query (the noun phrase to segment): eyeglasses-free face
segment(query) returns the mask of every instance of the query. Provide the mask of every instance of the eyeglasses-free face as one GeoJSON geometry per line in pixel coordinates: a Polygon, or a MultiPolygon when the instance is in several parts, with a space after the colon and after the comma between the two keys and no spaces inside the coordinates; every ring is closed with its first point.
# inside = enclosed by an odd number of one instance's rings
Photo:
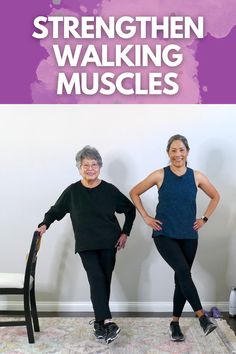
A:
{"type": "Polygon", "coordinates": [[[174,140],[171,145],[168,153],[170,160],[171,164],[175,166],[176,167],[186,166],[187,156],[188,158],[188,151],[186,147],[181,140],[174,140]]]}

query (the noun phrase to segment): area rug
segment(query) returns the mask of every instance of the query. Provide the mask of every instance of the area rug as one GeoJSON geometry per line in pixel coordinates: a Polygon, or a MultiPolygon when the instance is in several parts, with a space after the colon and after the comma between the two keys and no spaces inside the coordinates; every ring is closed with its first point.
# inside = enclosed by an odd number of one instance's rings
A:
{"type": "Polygon", "coordinates": [[[39,318],[41,331],[35,334],[35,343],[29,345],[25,327],[4,327],[0,328],[0,353],[9,354],[26,354],[30,353],[49,354],[74,354],[78,353],[89,354],[194,354],[215,354],[236,353],[236,336],[227,324],[226,320],[214,320],[218,327],[215,331],[205,337],[199,325],[199,321],[195,318],[181,318],[181,326],[186,338],[185,342],[176,343],[170,341],[168,332],[169,322],[169,318],[127,318],[123,317],[114,319],[121,328],[120,335],[115,341],[108,345],[102,340],[97,340],[93,334],[93,326],[89,325],[89,318],[81,317],[60,317],[56,318],[39,318]]]}

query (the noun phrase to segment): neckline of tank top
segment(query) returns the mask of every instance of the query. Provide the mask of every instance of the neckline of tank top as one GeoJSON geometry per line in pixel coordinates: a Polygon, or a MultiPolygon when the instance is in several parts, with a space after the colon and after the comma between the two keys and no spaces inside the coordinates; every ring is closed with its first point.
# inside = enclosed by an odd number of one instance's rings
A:
{"type": "Polygon", "coordinates": [[[182,177],[186,175],[188,169],[186,166],[186,169],[184,173],[180,175],[179,175],[172,170],[170,165],[168,166],[170,171],[171,171],[171,173],[177,177],[182,177]]]}
{"type": "Polygon", "coordinates": [[[79,181],[82,187],[89,191],[95,190],[96,189],[101,186],[101,185],[103,182],[103,180],[99,180],[99,182],[96,186],[92,187],[85,186],[82,182],[82,180],[79,181]]]}

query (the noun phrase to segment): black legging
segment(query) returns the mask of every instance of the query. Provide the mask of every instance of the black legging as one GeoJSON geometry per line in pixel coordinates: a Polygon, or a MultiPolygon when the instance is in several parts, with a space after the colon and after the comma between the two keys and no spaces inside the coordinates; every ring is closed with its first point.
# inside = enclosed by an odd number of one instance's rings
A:
{"type": "Polygon", "coordinates": [[[84,268],[85,268],[90,286],[90,294],[93,307],[95,315],[95,320],[100,321],[112,318],[109,306],[110,292],[112,273],[114,269],[116,256],[116,248],[112,249],[108,249],[85,251],[79,252],[84,268]]]}
{"type": "Polygon", "coordinates": [[[197,290],[193,282],[191,275],[191,269],[195,256],[197,249],[198,243],[198,239],[175,239],[163,236],[154,237],[155,244],[160,254],[163,258],[171,267],[175,273],[175,288],[173,300],[173,316],[180,317],[187,299],[194,311],[202,310],[202,307],[197,290]]]}

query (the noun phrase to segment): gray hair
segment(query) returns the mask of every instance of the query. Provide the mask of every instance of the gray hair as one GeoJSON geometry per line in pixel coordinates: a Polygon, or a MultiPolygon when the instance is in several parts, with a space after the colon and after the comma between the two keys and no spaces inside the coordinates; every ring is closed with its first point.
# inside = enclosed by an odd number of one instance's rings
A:
{"type": "Polygon", "coordinates": [[[173,135],[168,141],[166,150],[168,154],[168,151],[169,153],[170,147],[171,145],[174,141],[179,140],[184,144],[188,152],[190,149],[187,139],[183,135],[177,134],[175,135],[173,135]]]}
{"type": "Polygon", "coordinates": [[[86,159],[96,160],[100,168],[103,164],[101,156],[96,148],[86,145],[83,149],[78,152],[75,157],[77,167],[80,168],[81,165],[83,160],[86,159]]]}

